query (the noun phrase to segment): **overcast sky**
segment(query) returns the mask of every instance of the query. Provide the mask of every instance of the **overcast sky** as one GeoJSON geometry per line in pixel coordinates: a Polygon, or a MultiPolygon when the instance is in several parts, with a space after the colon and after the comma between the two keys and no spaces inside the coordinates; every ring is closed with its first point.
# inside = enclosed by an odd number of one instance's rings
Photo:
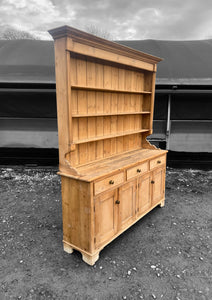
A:
{"type": "Polygon", "coordinates": [[[160,39],[167,40],[186,40],[205,39],[212,38],[212,1],[210,0],[112,0],[13,0],[0,0],[0,27],[12,26],[17,29],[27,31],[33,33],[42,39],[52,39],[46,31],[63,25],[68,25],[86,31],[86,27],[95,27],[105,32],[109,33],[114,40],[160,39]]]}

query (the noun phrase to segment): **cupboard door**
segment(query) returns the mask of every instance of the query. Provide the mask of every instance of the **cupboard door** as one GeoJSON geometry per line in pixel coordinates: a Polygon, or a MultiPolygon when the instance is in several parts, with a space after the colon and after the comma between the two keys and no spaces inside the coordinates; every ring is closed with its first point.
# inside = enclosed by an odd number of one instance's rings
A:
{"type": "Polygon", "coordinates": [[[152,182],[152,205],[156,204],[158,202],[164,198],[165,194],[165,168],[160,168],[152,172],[152,179],[151,184],[152,182]]]}
{"type": "Polygon", "coordinates": [[[117,206],[115,203],[117,200],[117,190],[113,190],[113,191],[108,192],[96,197],[95,202],[95,239],[96,245],[97,247],[115,235],[117,231],[117,206]]]}
{"type": "Polygon", "coordinates": [[[151,174],[146,174],[148,175],[143,176],[138,179],[138,190],[137,207],[137,216],[139,216],[146,212],[151,206],[151,174]]]}
{"type": "Polygon", "coordinates": [[[131,223],[135,218],[135,214],[136,190],[137,180],[134,180],[134,181],[127,183],[121,187],[119,189],[119,196],[118,200],[119,202],[117,206],[118,206],[119,212],[119,219],[118,224],[119,230],[123,229],[130,225],[131,223]]]}

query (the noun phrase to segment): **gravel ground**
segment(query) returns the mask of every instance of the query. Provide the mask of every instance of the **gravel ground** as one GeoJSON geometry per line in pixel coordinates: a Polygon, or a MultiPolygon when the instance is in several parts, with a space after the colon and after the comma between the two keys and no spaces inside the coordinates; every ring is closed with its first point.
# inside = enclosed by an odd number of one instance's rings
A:
{"type": "Polygon", "coordinates": [[[29,168],[11,167],[0,169],[0,222],[1,226],[0,237],[0,251],[1,255],[0,268],[0,299],[99,299],[139,299],[188,300],[212,300],[212,292],[212,171],[167,169],[166,186],[166,203],[164,208],[157,207],[114,241],[102,250],[99,261],[92,267],[85,264],[81,258],[81,254],[76,251],[70,255],[64,252],[62,246],[62,224],[60,178],[56,174],[57,168],[29,168]]]}

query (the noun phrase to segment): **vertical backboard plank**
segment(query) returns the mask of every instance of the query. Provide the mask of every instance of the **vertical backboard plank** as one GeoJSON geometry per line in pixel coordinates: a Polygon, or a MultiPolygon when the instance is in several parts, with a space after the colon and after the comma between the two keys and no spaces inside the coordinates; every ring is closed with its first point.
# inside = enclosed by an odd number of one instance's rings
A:
{"type": "MultiPolygon", "coordinates": [[[[103,65],[96,63],[95,66],[95,84],[97,88],[103,88],[103,80],[104,74],[103,65]]],[[[103,101],[104,95],[103,97],[103,92],[96,92],[96,113],[99,114],[104,112],[104,105],[103,101]]],[[[97,117],[96,120],[96,132],[97,136],[103,136],[103,117],[97,117]]],[[[103,158],[103,140],[100,140],[96,142],[96,159],[100,159],[103,158]]]]}

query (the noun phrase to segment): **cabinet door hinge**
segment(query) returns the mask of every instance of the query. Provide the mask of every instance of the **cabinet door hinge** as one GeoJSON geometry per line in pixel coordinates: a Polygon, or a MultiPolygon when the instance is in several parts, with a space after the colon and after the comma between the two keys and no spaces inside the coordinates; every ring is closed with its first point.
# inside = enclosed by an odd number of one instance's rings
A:
{"type": "Polygon", "coordinates": [[[96,243],[96,237],[94,237],[94,243],[96,243]]]}
{"type": "Polygon", "coordinates": [[[95,211],[95,205],[94,207],[94,213],[95,211]]]}

